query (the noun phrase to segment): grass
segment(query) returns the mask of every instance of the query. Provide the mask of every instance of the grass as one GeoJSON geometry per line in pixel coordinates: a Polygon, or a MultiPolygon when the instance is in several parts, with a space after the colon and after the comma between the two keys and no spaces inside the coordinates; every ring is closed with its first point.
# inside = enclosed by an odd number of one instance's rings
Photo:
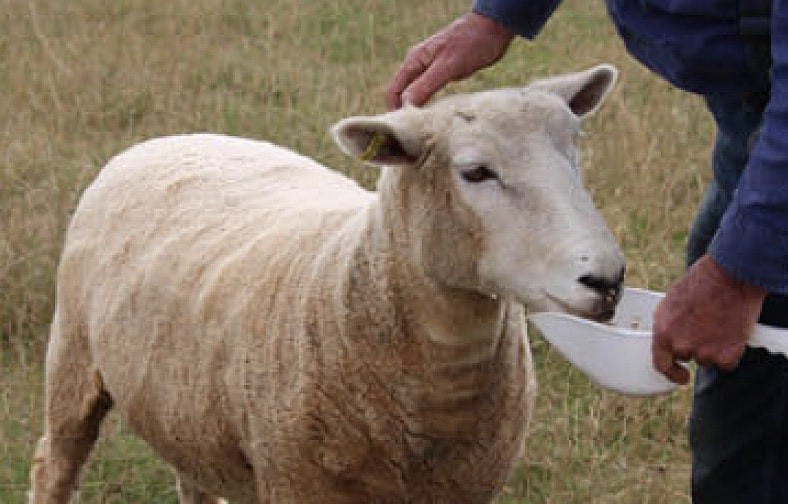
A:
{"type": "MultiPolygon", "coordinates": [[[[0,0],[0,253],[0,503],[23,502],[31,453],[41,429],[43,351],[53,304],[53,276],[66,224],[80,193],[110,156],[144,138],[177,132],[214,131],[272,140],[339,168],[371,188],[377,173],[344,158],[325,134],[330,124],[345,116],[383,111],[382,90],[409,46],[422,39],[467,8],[467,0],[406,1],[186,0],[82,0],[70,2],[0,0]]],[[[602,3],[566,0],[536,43],[518,41],[501,63],[465,82],[450,85],[448,92],[524,84],[534,77],[584,68],[605,60],[622,69],[622,82],[606,106],[586,124],[582,148],[587,184],[625,251],[629,265],[627,284],[662,289],[681,272],[685,233],[706,179],[712,126],[698,99],[671,89],[628,59],[606,18],[602,3]]],[[[626,398],[601,391],[568,366],[536,336],[533,341],[541,389],[525,456],[499,501],[503,503],[688,503],[688,452],[686,437],[689,391],[649,400],[626,398]]],[[[112,415],[85,475],[79,502],[175,502],[173,480],[167,468],[112,415]]]]}

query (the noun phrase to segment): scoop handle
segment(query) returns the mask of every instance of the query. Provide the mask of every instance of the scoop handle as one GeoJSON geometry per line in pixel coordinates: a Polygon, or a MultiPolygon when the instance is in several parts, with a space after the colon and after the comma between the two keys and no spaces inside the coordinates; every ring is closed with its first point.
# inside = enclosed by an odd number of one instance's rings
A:
{"type": "Polygon", "coordinates": [[[772,353],[780,354],[788,358],[788,330],[783,328],[777,328],[761,324],[757,324],[748,342],[748,346],[765,349],[772,353]]]}

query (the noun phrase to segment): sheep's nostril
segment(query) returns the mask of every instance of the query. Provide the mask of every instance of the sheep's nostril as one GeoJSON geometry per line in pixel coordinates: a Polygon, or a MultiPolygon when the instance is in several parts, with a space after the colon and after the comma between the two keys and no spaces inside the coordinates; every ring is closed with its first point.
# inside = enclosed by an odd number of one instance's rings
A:
{"type": "Polygon", "coordinates": [[[597,293],[607,301],[614,303],[617,301],[620,294],[623,280],[623,275],[621,275],[615,279],[612,280],[604,277],[591,275],[585,275],[578,278],[577,281],[581,284],[597,293]]]}

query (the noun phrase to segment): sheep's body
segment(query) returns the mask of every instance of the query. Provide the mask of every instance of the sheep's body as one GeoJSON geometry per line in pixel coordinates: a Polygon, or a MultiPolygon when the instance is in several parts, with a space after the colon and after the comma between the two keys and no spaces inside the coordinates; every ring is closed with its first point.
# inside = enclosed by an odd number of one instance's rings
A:
{"type": "MultiPolygon", "coordinates": [[[[307,159],[270,144],[216,136],[198,135],[160,139],[136,147],[112,160],[84,196],[70,228],[59,272],[58,305],[52,342],[59,369],[84,369],[86,383],[97,384],[94,400],[105,390],[137,433],[175,467],[182,481],[194,481],[207,491],[241,501],[304,502],[483,501],[502,485],[520,449],[533,383],[521,307],[508,304],[497,341],[472,341],[460,346],[431,344],[422,337],[431,316],[425,312],[419,285],[410,285],[405,272],[393,279],[399,263],[386,254],[385,236],[378,236],[379,199],[350,180],[307,159]],[[74,353],[74,348],[90,348],[88,353],[74,353]]],[[[63,377],[63,386],[73,387],[74,374],[63,377]]]]}
{"type": "Polygon", "coordinates": [[[409,108],[375,117],[345,119],[334,128],[335,139],[346,152],[385,166],[376,194],[310,160],[271,144],[213,135],[169,137],[143,143],[112,159],[82,197],[69,228],[58,272],[57,301],[47,356],[46,425],[31,472],[33,503],[67,503],[107,410],[115,405],[133,429],[176,469],[181,503],[213,502],[215,494],[240,502],[487,502],[501,488],[518,458],[535,390],[522,304],[605,317],[614,307],[623,274],[623,257],[579,181],[574,140],[581,116],[594,109],[616,78],[613,68],[603,66],[528,87],[457,96],[427,109],[409,108]]]}

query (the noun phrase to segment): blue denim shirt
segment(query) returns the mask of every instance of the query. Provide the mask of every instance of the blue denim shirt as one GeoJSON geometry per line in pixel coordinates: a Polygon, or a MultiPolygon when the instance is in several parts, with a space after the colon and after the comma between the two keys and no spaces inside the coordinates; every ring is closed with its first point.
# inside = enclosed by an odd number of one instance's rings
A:
{"type": "MultiPolygon", "coordinates": [[[[711,256],[732,275],[746,282],[761,286],[774,293],[788,294],[788,0],[630,0],[607,0],[608,11],[631,54],[649,68],[680,88],[700,94],[727,93],[743,97],[769,90],[769,76],[760,68],[750,48],[750,28],[758,28],[758,20],[743,19],[740,13],[760,4],[772,4],[771,17],[762,19],[771,30],[771,90],[764,114],[761,132],[737,187],[734,198],[709,249],[711,256]]],[[[474,0],[474,11],[492,18],[524,37],[534,38],[561,0],[474,0]]]]}

